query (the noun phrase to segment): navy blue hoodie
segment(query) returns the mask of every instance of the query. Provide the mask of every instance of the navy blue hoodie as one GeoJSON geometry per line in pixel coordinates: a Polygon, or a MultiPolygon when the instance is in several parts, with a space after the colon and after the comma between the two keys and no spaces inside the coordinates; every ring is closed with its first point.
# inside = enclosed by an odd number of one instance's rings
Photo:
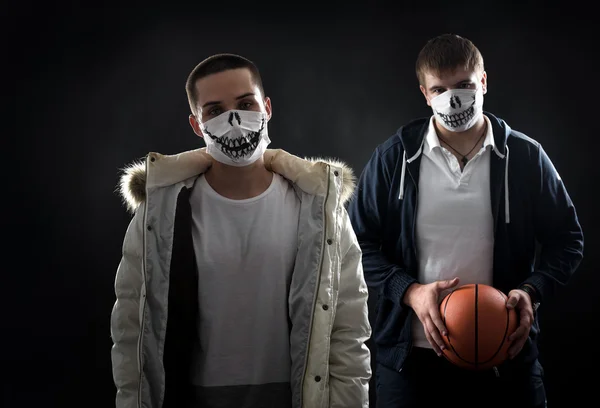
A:
{"type": "MultiPolygon", "coordinates": [[[[494,237],[493,286],[506,293],[526,283],[534,287],[541,305],[553,297],[558,287],[565,285],[578,266],[583,256],[583,235],[574,206],[555,168],[539,143],[523,134],[511,129],[506,122],[485,111],[491,122],[496,148],[491,154],[490,167],[490,182],[494,237]]],[[[349,204],[350,218],[363,252],[363,267],[366,281],[370,289],[377,294],[375,320],[372,324],[378,362],[393,369],[400,370],[412,346],[411,321],[414,311],[402,302],[407,287],[418,280],[418,250],[415,239],[415,231],[420,163],[423,141],[429,125],[429,118],[418,119],[399,129],[397,134],[378,146],[361,174],[355,198],[349,204]]],[[[538,356],[537,341],[539,326],[536,318],[525,346],[517,358],[532,362],[538,356]]]]}

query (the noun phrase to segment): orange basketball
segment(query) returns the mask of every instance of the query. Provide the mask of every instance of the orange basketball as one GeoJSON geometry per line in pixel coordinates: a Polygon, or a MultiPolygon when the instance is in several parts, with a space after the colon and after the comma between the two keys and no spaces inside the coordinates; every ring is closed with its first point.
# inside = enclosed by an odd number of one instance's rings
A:
{"type": "Polygon", "coordinates": [[[480,370],[489,369],[498,365],[507,359],[507,352],[509,345],[508,337],[514,332],[518,324],[518,318],[515,310],[506,308],[507,296],[496,288],[482,284],[467,284],[457,288],[444,297],[440,305],[440,313],[448,332],[448,336],[442,336],[446,346],[443,353],[447,360],[457,366],[474,370],[480,370]]]}

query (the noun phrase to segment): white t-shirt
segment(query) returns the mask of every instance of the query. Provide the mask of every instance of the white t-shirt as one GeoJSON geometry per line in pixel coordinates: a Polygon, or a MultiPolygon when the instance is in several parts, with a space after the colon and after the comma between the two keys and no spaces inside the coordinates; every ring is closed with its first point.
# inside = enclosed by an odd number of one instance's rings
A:
{"type": "Polygon", "coordinates": [[[241,398],[239,392],[259,398],[261,394],[281,394],[281,390],[290,388],[290,353],[288,305],[289,287],[296,257],[300,208],[299,198],[290,183],[280,175],[274,173],[272,182],[266,191],[257,197],[241,200],[232,200],[219,195],[201,175],[197,181],[190,199],[192,210],[193,226],[192,231],[199,278],[199,330],[200,348],[193,380],[196,386],[204,389],[203,399],[207,406],[231,406],[242,399],[246,405],[248,396],[241,398]],[[207,399],[217,401],[212,405],[207,399]]]}
{"type": "MultiPolygon", "coordinates": [[[[457,158],[439,143],[432,117],[424,143],[420,167],[416,229],[417,250],[419,265],[418,282],[424,284],[456,277],[460,278],[459,285],[475,283],[492,285],[494,234],[490,192],[490,157],[494,144],[491,122],[486,116],[487,131],[483,146],[461,171],[457,158]]],[[[416,315],[413,320],[413,340],[416,347],[432,348],[425,336],[424,329],[416,315]]]]}

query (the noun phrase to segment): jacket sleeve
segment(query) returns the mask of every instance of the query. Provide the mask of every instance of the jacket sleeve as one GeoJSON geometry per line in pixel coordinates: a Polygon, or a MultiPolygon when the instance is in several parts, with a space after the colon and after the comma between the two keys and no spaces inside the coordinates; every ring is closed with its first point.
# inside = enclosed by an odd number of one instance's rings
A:
{"type": "Polygon", "coordinates": [[[368,317],[368,290],[364,279],[361,262],[361,251],[352,228],[346,211],[344,210],[340,250],[342,255],[338,298],[331,336],[329,365],[330,408],[369,408],[369,381],[371,377],[371,369],[370,352],[366,344],[371,334],[371,329],[368,317]]]}
{"type": "Polygon", "coordinates": [[[402,306],[402,300],[406,290],[416,279],[405,272],[401,266],[391,262],[381,250],[383,237],[383,227],[389,199],[391,186],[391,178],[378,150],[375,151],[362,172],[358,183],[356,195],[349,205],[349,213],[352,224],[362,251],[364,274],[368,286],[375,291],[393,302],[402,306]]]}
{"type": "Polygon", "coordinates": [[[125,236],[122,251],[122,257],[117,270],[115,284],[116,301],[111,314],[112,362],[113,379],[117,389],[116,400],[116,408],[137,408],[139,403],[140,369],[138,358],[138,342],[140,334],[140,299],[143,294],[142,263],[143,255],[143,215],[144,211],[142,205],[130,223],[125,236]]]}
{"type": "Polygon", "coordinates": [[[576,210],[558,173],[553,164],[541,146],[538,155],[540,174],[540,190],[536,198],[534,213],[534,225],[537,239],[541,247],[540,261],[535,271],[522,283],[531,285],[535,289],[540,302],[550,299],[559,287],[567,284],[571,276],[579,265],[583,257],[583,232],[578,220],[576,210]]]}

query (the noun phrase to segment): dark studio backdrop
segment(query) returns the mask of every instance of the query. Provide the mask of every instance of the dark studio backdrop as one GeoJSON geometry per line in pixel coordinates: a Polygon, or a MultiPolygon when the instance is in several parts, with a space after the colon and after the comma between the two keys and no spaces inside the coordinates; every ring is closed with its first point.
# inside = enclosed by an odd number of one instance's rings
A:
{"type": "Polygon", "coordinates": [[[4,183],[4,232],[2,275],[2,370],[0,402],[1,407],[115,407],[111,369],[109,317],[114,300],[114,275],[120,259],[123,236],[130,219],[115,191],[119,168],[151,151],[171,154],[203,145],[187,123],[189,111],[183,85],[189,72],[201,59],[218,52],[235,52],[252,59],[259,66],[274,112],[270,125],[271,147],[282,148],[300,156],[333,156],[348,162],[359,174],[375,147],[410,119],[430,114],[416,82],[413,65],[419,50],[429,38],[448,31],[469,37],[483,52],[490,85],[484,108],[507,120],[510,125],[541,142],[557,167],[576,205],[585,234],[585,258],[569,287],[542,308],[541,360],[545,368],[550,408],[581,406],[583,399],[596,396],[598,354],[594,334],[600,303],[598,293],[598,217],[592,195],[598,183],[594,102],[597,40],[589,10],[571,2],[550,8],[530,3],[481,2],[410,5],[362,1],[350,6],[343,3],[296,6],[215,2],[149,4],[45,4],[6,2],[2,7],[3,81],[8,97],[2,98],[6,117],[2,141],[5,150],[4,183]]]}

